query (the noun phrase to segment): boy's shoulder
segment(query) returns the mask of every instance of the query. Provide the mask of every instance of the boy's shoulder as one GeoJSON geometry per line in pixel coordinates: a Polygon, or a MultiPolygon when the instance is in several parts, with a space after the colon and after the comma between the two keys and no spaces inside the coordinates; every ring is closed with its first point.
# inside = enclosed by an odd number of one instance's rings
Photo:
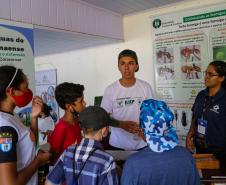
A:
{"type": "Polygon", "coordinates": [[[97,149],[96,152],[96,154],[102,155],[105,159],[114,160],[113,156],[109,153],[101,149],[97,149]]]}
{"type": "Polygon", "coordinates": [[[68,147],[65,151],[66,154],[66,152],[73,153],[78,146],[78,144],[73,144],[69,146],[68,147]]]}
{"type": "MultiPolygon", "coordinates": [[[[69,126],[67,125],[71,125],[69,123],[62,118],[60,118],[55,127],[64,128],[69,126]]],[[[73,121],[77,124],[79,124],[78,120],[75,119],[75,121],[73,121]]]]}
{"type": "MultiPolygon", "coordinates": [[[[97,158],[100,158],[105,161],[114,161],[114,159],[112,155],[103,150],[99,148],[93,148],[92,150],[96,149],[95,150],[95,151],[92,155],[91,157],[93,156],[93,160],[94,159],[93,162],[95,162],[97,158]]],[[[79,146],[78,144],[75,144],[71,145],[65,150],[64,155],[66,157],[73,157],[74,153],[75,153],[79,146]]],[[[86,155],[88,154],[84,151],[78,153],[84,153],[82,154],[86,155]]],[[[89,159],[91,159],[92,161],[92,158],[89,159]]]]}
{"type": "Polygon", "coordinates": [[[55,129],[53,130],[59,129],[63,129],[65,126],[65,122],[61,117],[56,124],[55,127],[55,129]]]}
{"type": "Polygon", "coordinates": [[[108,153],[103,150],[99,149],[97,149],[89,159],[89,163],[90,161],[93,165],[98,166],[99,166],[99,168],[103,170],[103,169],[108,168],[110,167],[108,166],[115,166],[115,161],[112,155],[108,153]]]}
{"type": "Polygon", "coordinates": [[[117,80],[107,86],[106,89],[106,90],[110,90],[115,88],[115,87],[119,86],[120,82],[119,84],[119,80],[117,80]]]}

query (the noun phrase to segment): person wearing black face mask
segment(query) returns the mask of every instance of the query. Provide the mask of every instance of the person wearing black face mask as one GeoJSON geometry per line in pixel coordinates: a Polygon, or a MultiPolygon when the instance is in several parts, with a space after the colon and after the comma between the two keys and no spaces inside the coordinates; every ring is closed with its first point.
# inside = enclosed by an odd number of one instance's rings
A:
{"type": "Polygon", "coordinates": [[[116,170],[116,166],[114,158],[109,154],[105,152],[102,145],[100,141],[108,135],[108,126],[112,126],[116,124],[116,120],[110,118],[109,114],[102,108],[97,106],[89,106],[79,113],[79,117],[80,125],[84,134],[84,138],[82,140],[79,144],[72,145],[66,149],[57,162],[53,168],[47,176],[46,185],[62,184],[65,181],[67,185],[77,184],[82,185],[118,185],[118,179],[116,170]]]}
{"type": "Polygon", "coordinates": [[[42,109],[42,102],[41,98],[36,96],[32,99],[33,95],[32,91],[28,87],[28,81],[26,76],[21,69],[16,68],[12,66],[0,66],[0,178],[0,184],[15,185],[21,184],[32,185],[37,185],[37,174],[36,172],[39,167],[47,163],[50,157],[50,153],[46,152],[40,152],[36,155],[35,147],[37,143],[38,137],[38,132],[37,119],[42,109]],[[31,116],[32,120],[30,128],[27,128],[21,121],[14,113],[16,107],[23,107],[29,104],[32,100],[32,108],[31,116]]]}
{"type": "Polygon", "coordinates": [[[63,117],[59,120],[54,129],[52,133],[48,138],[48,142],[50,143],[51,148],[50,150],[52,154],[51,163],[54,164],[65,149],[72,144],[76,143],[80,143],[80,142],[82,138],[81,134],[81,130],[79,126],[78,117],[78,113],[82,111],[85,107],[86,103],[84,100],[84,94],[83,96],[84,87],[83,85],[65,82],[63,83],[58,85],[55,90],[55,97],[58,104],[61,108],[65,111],[63,117]]]}

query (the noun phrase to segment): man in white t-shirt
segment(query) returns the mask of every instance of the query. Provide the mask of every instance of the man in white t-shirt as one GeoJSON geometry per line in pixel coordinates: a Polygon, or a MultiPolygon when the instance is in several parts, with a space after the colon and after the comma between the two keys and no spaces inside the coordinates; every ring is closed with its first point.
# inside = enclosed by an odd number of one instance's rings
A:
{"type": "Polygon", "coordinates": [[[121,78],[110,85],[106,88],[102,99],[101,106],[115,119],[119,121],[117,127],[111,127],[111,133],[110,137],[109,144],[115,148],[127,150],[137,150],[142,148],[146,146],[146,143],[139,136],[140,132],[141,133],[138,125],[139,121],[140,106],[143,100],[153,98],[152,88],[148,83],[142,80],[135,78],[135,72],[139,71],[139,66],[137,56],[135,52],[131,50],[127,49],[119,53],[118,60],[118,68],[121,74],[121,78]]]}

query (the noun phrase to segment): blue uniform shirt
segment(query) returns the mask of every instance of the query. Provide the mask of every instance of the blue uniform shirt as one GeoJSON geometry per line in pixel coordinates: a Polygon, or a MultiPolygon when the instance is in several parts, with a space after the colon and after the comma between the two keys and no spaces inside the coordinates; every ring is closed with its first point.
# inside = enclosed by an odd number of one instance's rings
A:
{"type": "Polygon", "coordinates": [[[192,108],[193,113],[196,119],[204,117],[202,119],[207,121],[207,123],[206,134],[205,139],[207,146],[211,148],[220,148],[225,150],[226,146],[226,90],[222,88],[221,89],[216,95],[212,97],[208,96],[208,89],[203,90],[199,92],[197,96],[194,104],[192,108]],[[202,111],[206,108],[206,111],[202,111]]]}

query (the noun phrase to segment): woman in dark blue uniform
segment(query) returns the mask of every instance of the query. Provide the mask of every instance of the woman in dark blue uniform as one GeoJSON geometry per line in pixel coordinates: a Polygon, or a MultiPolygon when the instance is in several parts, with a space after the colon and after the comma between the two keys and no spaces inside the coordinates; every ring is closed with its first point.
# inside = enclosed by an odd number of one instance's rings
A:
{"type": "Polygon", "coordinates": [[[191,126],[186,139],[186,145],[188,149],[192,150],[196,147],[196,153],[213,153],[220,162],[221,167],[226,168],[226,63],[222,61],[212,61],[208,66],[204,74],[205,83],[206,89],[199,92],[193,105],[192,110],[193,114],[191,126]]]}

